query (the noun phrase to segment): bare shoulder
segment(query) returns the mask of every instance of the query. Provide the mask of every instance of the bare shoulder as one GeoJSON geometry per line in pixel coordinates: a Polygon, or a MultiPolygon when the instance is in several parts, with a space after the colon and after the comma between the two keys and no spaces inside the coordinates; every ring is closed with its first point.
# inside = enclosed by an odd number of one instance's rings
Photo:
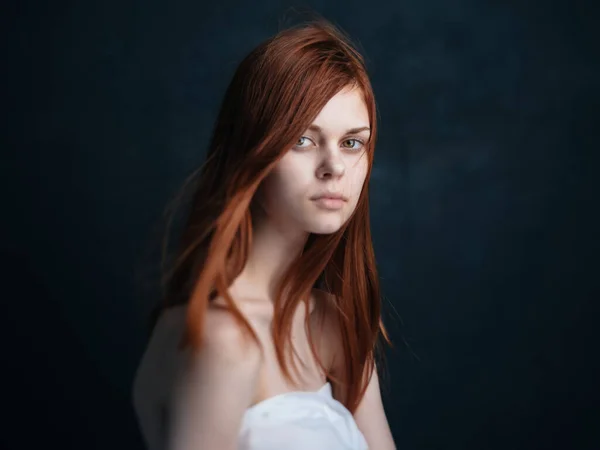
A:
{"type": "Polygon", "coordinates": [[[179,344],[184,334],[188,309],[185,305],[165,309],[158,318],[136,372],[133,385],[133,403],[140,427],[149,449],[164,448],[166,438],[170,443],[169,448],[189,448],[186,443],[204,441],[208,448],[235,448],[234,441],[243,413],[253,400],[256,390],[256,383],[262,355],[258,346],[244,331],[233,315],[223,308],[209,308],[205,317],[202,349],[196,352],[189,348],[181,351],[179,344]]]}
{"type": "Polygon", "coordinates": [[[229,397],[233,395],[240,400],[239,407],[245,406],[246,400],[250,403],[254,396],[256,379],[259,371],[262,355],[259,347],[243,329],[241,325],[230,312],[222,308],[209,307],[206,313],[202,339],[202,347],[196,351],[188,349],[184,361],[180,364],[175,383],[176,387],[173,393],[177,397],[177,390],[199,389],[203,391],[202,397],[206,405],[218,402],[218,397],[229,397]]]}
{"type": "MultiPolygon", "coordinates": [[[[190,349],[180,350],[178,346],[184,333],[187,313],[187,305],[166,308],[158,318],[135,374],[133,386],[134,403],[138,406],[150,404],[164,403],[171,397],[174,385],[189,370],[196,372],[202,367],[202,372],[226,370],[234,367],[247,376],[251,376],[258,368],[261,357],[260,348],[247,335],[235,319],[232,314],[220,308],[209,308],[205,317],[203,347],[200,352],[194,352],[190,349]]],[[[203,376],[212,376],[205,372],[203,376]]],[[[215,380],[220,378],[216,373],[215,380]]]]}
{"type": "Polygon", "coordinates": [[[260,348],[244,331],[233,315],[226,310],[219,308],[209,308],[204,326],[203,345],[199,351],[190,354],[173,390],[169,408],[172,413],[171,431],[169,439],[171,449],[190,448],[201,443],[202,448],[234,449],[244,413],[252,403],[256,390],[261,358],[260,348]]]}
{"type": "Polygon", "coordinates": [[[251,369],[256,369],[261,359],[261,353],[260,348],[257,343],[252,340],[249,334],[245,331],[240,323],[235,318],[232,313],[221,307],[210,307],[207,312],[203,338],[204,342],[204,346],[203,350],[207,358],[211,359],[211,361],[229,365],[234,365],[251,369]]]}

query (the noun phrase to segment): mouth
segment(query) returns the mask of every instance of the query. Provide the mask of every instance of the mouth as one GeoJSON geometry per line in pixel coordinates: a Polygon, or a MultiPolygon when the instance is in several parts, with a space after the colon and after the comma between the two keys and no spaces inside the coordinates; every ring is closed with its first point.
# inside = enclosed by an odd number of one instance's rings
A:
{"type": "Polygon", "coordinates": [[[313,200],[318,200],[323,198],[330,199],[334,199],[339,200],[346,201],[349,199],[341,193],[337,192],[330,192],[326,191],[319,194],[315,195],[310,199],[313,200]]]}
{"type": "Polygon", "coordinates": [[[343,207],[343,206],[346,201],[344,198],[336,196],[321,196],[313,198],[313,200],[317,206],[323,209],[332,210],[337,210],[343,207]]]}

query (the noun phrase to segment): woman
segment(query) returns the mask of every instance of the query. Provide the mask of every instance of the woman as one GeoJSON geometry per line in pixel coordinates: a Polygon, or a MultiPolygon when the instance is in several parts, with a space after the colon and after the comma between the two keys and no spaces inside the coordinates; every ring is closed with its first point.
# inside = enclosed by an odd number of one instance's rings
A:
{"type": "Polygon", "coordinates": [[[210,144],[207,160],[201,169],[172,270],[168,273],[165,301],[158,307],[156,324],[135,377],[133,399],[140,426],[149,448],[221,450],[319,449],[395,449],[382,403],[375,361],[384,340],[390,343],[381,319],[379,286],[369,226],[368,189],[376,137],[376,104],[362,57],[338,29],[322,18],[282,31],[257,47],[241,62],[226,92],[210,144]]]}

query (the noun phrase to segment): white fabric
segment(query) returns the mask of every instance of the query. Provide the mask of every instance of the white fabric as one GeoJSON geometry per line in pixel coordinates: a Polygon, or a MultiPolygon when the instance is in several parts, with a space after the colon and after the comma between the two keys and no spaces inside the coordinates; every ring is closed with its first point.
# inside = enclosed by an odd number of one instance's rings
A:
{"type": "Polygon", "coordinates": [[[333,398],[330,382],[328,382],[316,392],[289,392],[272,397],[256,404],[247,410],[244,416],[239,439],[238,450],[368,450],[368,446],[351,413],[338,401],[333,398]]]}

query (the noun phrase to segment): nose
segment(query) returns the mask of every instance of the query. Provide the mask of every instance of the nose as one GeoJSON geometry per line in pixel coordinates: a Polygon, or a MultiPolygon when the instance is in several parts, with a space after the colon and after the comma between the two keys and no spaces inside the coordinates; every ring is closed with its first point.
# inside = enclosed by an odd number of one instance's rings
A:
{"type": "Polygon", "coordinates": [[[319,179],[334,178],[338,178],[342,176],[345,172],[345,166],[342,161],[338,158],[332,157],[327,157],[317,169],[317,175],[319,179]]]}

